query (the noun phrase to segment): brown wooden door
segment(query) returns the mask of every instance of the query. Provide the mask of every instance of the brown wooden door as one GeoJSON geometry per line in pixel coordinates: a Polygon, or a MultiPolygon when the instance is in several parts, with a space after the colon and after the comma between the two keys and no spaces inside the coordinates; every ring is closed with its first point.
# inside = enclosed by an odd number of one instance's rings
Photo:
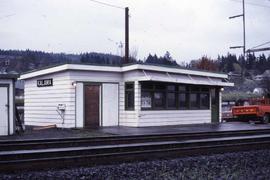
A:
{"type": "Polygon", "coordinates": [[[100,86],[98,85],[86,85],[85,88],[85,93],[84,97],[85,101],[85,127],[92,128],[98,127],[99,126],[100,112],[100,86]]]}

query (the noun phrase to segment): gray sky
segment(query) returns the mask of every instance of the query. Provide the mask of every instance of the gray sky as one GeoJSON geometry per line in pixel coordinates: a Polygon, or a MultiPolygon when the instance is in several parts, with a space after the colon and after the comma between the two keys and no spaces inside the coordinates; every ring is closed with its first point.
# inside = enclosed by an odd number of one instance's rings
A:
{"type": "MultiPolygon", "coordinates": [[[[155,53],[159,56],[163,56],[167,50],[170,52],[173,58],[179,62],[193,59],[197,59],[204,55],[216,58],[218,54],[235,53],[241,53],[241,50],[230,50],[228,46],[238,45],[242,45],[242,22],[240,18],[231,20],[227,18],[234,15],[241,14],[242,5],[236,0],[145,0],[100,0],[100,1],[124,7],[129,5],[130,11],[130,48],[131,52],[138,51],[138,57],[142,59],[150,53],[155,53]]],[[[25,49],[40,50],[50,52],[80,53],[83,52],[99,52],[116,54],[121,55],[121,50],[119,47],[119,41],[124,42],[124,10],[103,6],[87,0],[0,0],[0,49],[25,49]]],[[[270,35],[269,31],[270,27],[270,0],[246,0],[246,2],[264,5],[265,7],[257,6],[246,4],[247,20],[247,47],[249,48],[270,40],[270,35]]]]}

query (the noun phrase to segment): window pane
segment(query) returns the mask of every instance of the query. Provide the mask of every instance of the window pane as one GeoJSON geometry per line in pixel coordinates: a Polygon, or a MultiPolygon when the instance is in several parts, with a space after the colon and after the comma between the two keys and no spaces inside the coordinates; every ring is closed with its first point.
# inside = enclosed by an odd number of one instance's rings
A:
{"type": "Polygon", "coordinates": [[[133,90],[134,88],[134,83],[126,83],[125,86],[126,90],[133,90]]]}
{"type": "Polygon", "coordinates": [[[134,83],[125,83],[125,109],[128,110],[134,110],[134,83]]]}
{"type": "Polygon", "coordinates": [[[142,92],[141,99],[141,107],[144,108],[152,108],[152,100],[151,93],[149,92],[142,92]]]}
{"type": "Polygon", "coordinates": [[[133,109],[134,107],[134,93],[131,91],[127,91],[126,94],[126,108],[129,109],[133,109]]]}
{"type": "Polygon", "coordinates": [[[200,88],[195,86],[191,86],[190,89],[190,91],[196,92],[200,91],[200,88]]]}
{"type": "Polygon", "coordinates": [[[144,82],[143,84],[142,82],[142,89],[153,89],[153,84],[144,82]]]}
{"type": "Polygon", "coordinates": [[[187,107],[187,97],[186,93],[180,93],[178,96],[179,100],[178,98],[179,104],[179,108],[182,109],[186,109],[187,107]]]}
{"type": "Polygon", "coordinates": [[[168,92],[167,97],[168,108],[176,108],[176,97],[175,93],[169,93],[168,92]]]}
{"type": "Polygon", "coordinates": [[[190,93],[190,107],[193,109],[195,109],[199,107],[199,105],[197,95],[196,93],[190,93]]]}
{"type": "Polygon", "coordinates": [[[179,91],[186,91],[186,86],[182,85],[179,86],[179,91]]]}
{"type": "Polygon", "coordinates": [[[159,84],[159,83],[155,85],[155,89],[161,90],[165,90],[166,89],[166,85],[164,84],[159,84]]]}
{"type": "Polygon", "coordinates": [[[200,100],[201,108],[204,109],[209,109],[209,103],[210,105],[209,100],[210,102],[209,98],[209,94],[207,93],[202,93],[204,94],[200,94],[200,100]]]}
{"type": "Polygon", "coordinates": [[[173,85],[168,85],[167,88],[168,91],[175,91],[175,86],[173,85]]]}
{"type": "Polygon", "coordinates": [[[203,87],[202,89],[201,87],[201,92],[209,92],[209,88],[207,87],[203,87]]]}
{"type": "Polygon", "coordinates": [[[160,92],[154,92],[154,107],[159,108],[164,108],[165,103],[164,102],[164,93],[160,92]]]}

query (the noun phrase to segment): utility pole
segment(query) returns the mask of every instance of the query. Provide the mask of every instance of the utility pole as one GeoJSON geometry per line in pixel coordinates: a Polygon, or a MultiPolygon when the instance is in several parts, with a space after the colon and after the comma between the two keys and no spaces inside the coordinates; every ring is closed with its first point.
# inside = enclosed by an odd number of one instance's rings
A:
{"type": "MultiPolygon", "coordinates": [[[[245,0],[242,0],[242,10],[243,10],[242,14],[229,17],[229,19],[235,19],[233,18],[243,17],[243,45],[241,46],[235,46],[229,48],[231,49],[243,48],[243,59],[245,62],[246,58],[246,29],[245,25],[246,27],[245,23],[246,19],[245,21],[245,0]]],[[[241,76],[244,77],[243,63],[242,65],[241,72],[241,76]]]]}
{"type": "Polygon", "coordinates": [[[125,9],[125,59],[124,63],[129,63],[129,9],[127,6],[125,9]]]}
{"type": "Polygon", "coordinates": [[[242,1],[243,11],[243,52],[244,60],[245,62],[246,54],[246,35],[245,20],[245,0],[242,1]]]}

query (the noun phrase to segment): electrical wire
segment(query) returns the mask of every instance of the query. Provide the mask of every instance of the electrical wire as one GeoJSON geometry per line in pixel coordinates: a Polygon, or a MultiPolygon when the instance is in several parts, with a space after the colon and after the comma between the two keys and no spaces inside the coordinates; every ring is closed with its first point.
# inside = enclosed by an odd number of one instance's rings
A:
{"type": "Polygon", "coordinates": [[[115,8],[120,9],[126,9],[123,7],[114,5],[107,3],[102,2],[95,0],[89,0],[89,1],[100,4],[106,6],[115,8]]]}
{"type": "Polygon", "coordinates": [[[257,46],[250,48],[253,49],[254,49],[265,45],[270,44],[270,41],[269,41],[267,42],[266,42],[257,46]]]}
{"type": "MultiPolygon", "coordinates": [[[[266,8],[270,8],[270,6],[268,6],[260,4],[250,2],[246,2],[244,3],[250,5],[254,6],[266,8]]],[[[231,1],[239,3],[243,3],[242,2],[241,0],[229,0],[231,1]]]]}

